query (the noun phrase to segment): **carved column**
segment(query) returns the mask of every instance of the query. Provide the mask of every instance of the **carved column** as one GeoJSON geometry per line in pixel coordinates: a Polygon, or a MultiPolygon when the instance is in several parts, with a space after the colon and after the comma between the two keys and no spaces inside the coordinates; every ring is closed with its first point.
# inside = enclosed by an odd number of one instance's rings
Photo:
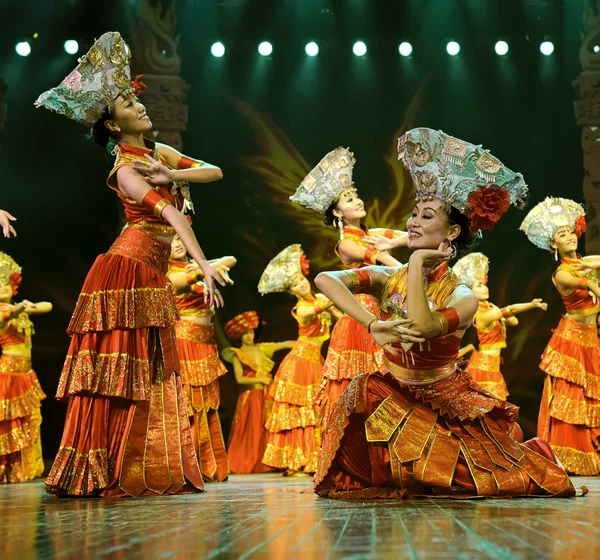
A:
{"type": "Polygon", "coordinates": [[[594,7],[592,1],[588,0],[584,12],[584,31],[579,55],[583,71],[573,83],[577,93],[577,99],[575,103],[575,112],[578,125],[582,127],[582,139],[583,161],[585,172],[583,188],[588,225],[585,250],[586,254],[600,254],[600,49],[600,0],[596,0],[594,7]]]}
{"type": "Polygon", "coordinates": [[[179,76],[181,61],[177,51],[179,38],[176,34],[176,23],[175,0],[140,0],[129,13],[131,30],[133,38],[132,51],[132,75],[143,74],[143,82],[147,86],[142,95],[142,102],[146,107],[153,124],[153,132],[157,140],[170,145],[177,149],[181,149],[182,145],[181,133],[185,130],[188,118],[188,108],[186,103],[188,84],[179,76]]]}

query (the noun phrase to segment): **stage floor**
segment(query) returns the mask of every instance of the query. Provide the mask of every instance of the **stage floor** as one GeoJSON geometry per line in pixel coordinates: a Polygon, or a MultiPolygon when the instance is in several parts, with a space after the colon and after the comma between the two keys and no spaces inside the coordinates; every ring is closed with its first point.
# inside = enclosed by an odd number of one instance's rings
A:
{"type": "Polygon", "coordinates": [[[56,499],[44,493],[43,481],[0,486],[0,558],[25,560],[31,558],[204,558],[325,559],[410,558],[585,559],[600,558],[600,478],[577,477],[574,482],[590,487],[588,497],[574,499],[514,499],[457,501],[425,499],[409,501],[337,501],[315,498],[309,477],[284,478],[277,474],[231,476],[231,482],[207,485],[207,494],[135,499],[56,499]]]}

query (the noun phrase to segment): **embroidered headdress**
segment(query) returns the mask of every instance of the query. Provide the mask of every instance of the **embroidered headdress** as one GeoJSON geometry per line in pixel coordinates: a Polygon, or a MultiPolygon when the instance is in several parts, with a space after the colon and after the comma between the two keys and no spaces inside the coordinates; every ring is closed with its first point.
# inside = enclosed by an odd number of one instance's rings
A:
{"type": "Polygon", "coordinates": [[[290,200],[324,215],[330,205],[346,190],[352,188],[352,177],[353,167],[356,161],[349,149],[339,147],[325,155],[319,163],[304,179],[290,200]]]}
{"type": "Polygon", "coordinates": [[[453,272],[459,277],[460,282],[470,287],[477,281],[484,283],[487,283],[487,279],[489,268],[489,259],[483,254],[479,252],[475,252],[467,255],[458,260],[452,267],[453,272]]]}
{"type": "Polygon", "coordinates": [[[21,274],[21,267],[15,262],[13,258],[4,252],[0,252],[0,281],[4,284],[11,284],[13,291],[13,295],[16,295],[22,279],[21,274]]]}
{"type": "Polygon", "coordinates": [[[137,92],[142,85],[136,77],[137,84],[132,84],[130,74],[130,63],[131,55],[129,47],[118,32],[109,32],[102,35],[85,55],[78,60],[79,64],[59,85],[41,94],[35,103],[37,107],[43,107],[76,121],[88,127],[93,127],[106,110],[112,108],[115,100],[120,95],[124,96],[137,92]]]}
{"type": "Polygon", "coordinates": [[[231,340],[235,340],[241,337],[244,332],[252,331],[258,328],[260,320],[257,311],[247,311],[236,316],[226,323],[224,327],[225,336],[231,340]]]}
{"type": "Polygon", "coordinates": [[[414,128],[398,139],[398,157],[410,173],[416,189],[418,200],[440,199],[448,208],[453,207],[468,217],[471,223],[470,228],[473,233],[482,229],[492,229],[503,213],[507,211],[511,203],[523,208],[528,192],[527,186],[521,174],[512,171],[506,167],[486,150],[481,147],[428,128],[414,128]]]}
{"type": "Polygon", "coordinates": [[[261,276],[258,286],[259,293],[263,294],[287,291],[291,279],[297,272],[308,275],[308,261],[304,254],[300,244],[294,244],[286,248],[271,260],[261,276]]]}
{"type": "Polygon", "coordinates": [[[544,201],[538,204],[527,214],[520,227],[532,243],[538,247],[553,252],[550,242],[558,229],[565,227],[572,228],[579,238],[586,229],[585,212],[583,207],[572,200],[556,197],[547,197],[544,201]]]}

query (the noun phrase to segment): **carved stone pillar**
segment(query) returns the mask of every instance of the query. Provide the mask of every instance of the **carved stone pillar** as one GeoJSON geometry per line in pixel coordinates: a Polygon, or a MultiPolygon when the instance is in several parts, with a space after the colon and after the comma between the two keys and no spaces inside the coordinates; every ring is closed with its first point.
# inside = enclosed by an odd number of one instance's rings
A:
{"type": "Polygon", "coordinates": [[[141,0],[129,12],[131,33],[133,37],[132,52],[132,75],[143,74],[143,82],[148,87],[143,91],[142,100],[153,123],[153,132],[157,140],[166,143],[179,150],[182,146],[181,134],[186,128],[188,117],[188,108],[186,103],[188,84],[179,76],[181,63],[177,50],[179,38],[176,34],[175,0],[141,0]]]}
{"type": "Polygon", "coordinates": [[[586,254],[600,254],[600,248],[600,0],[596,0],[596,7],[590,1],[586,4],[584,15],[584,28],[583,39],[579,54],[583,71],[573,83],[577,93],[577,99],[575,103],[575,112],[578,125],[582,127],[582,139],[583,161],[585,172],[583,188],[588,225],[585,250],[586,254]]]}

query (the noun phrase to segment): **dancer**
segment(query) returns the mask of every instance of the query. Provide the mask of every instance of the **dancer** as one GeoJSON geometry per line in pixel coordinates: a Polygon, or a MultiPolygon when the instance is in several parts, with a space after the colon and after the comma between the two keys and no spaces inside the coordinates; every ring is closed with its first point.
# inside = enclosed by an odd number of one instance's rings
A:
{"type": "Polygon", "coordinates": [[[407,224],[411,254],[409,264],[399,267],[371,267],[350,271],[321,273],[316,284],[343,310],[365,325],[385,351],[386,373],[369,373],[355,377],[334,409],[330,428],[325,434],[315,481],[319,496],[351,498],[396,498],[428,495],[459,498],[479,496],[574,496],[575,490],[564,470],[556,463],[551,448],[540,440],[519,444],[518,408],[488,394],[456,367],[456,358],[464,331],[470,325],[479,305],[476,296],[459,281],[446,262],[455,249],[464,249],[479,228],[491,229],[511,203],[521,203],[528,191],[521,175],[513,173],[482,148],[430,129],[420,128],[411,130],[399,139],[399,156],[412,175],[419,199],[407,224]],[[362,307],[349,290],[381,290],[382,321],[362,307]]]}
{"type": "MultiPolygon", "coordinates": [[[[181,367],[181,375],[194,443],[201,470],[205,481],[223,481],[227,479],[229,471],[227,455],[218,412],[220,404],[220,391],[218,378],[228,372],[219,357],[218,347],[215,340],[212,318],[216,311],[205,297],[204,274],[194,261],[189,259],[184,245],[179,237],[175,236],[172,243],[168,270],[167,274],[175,289],[177,307],[180,315],[175,330],[181,367]]],[[[231,255],[218,259],[209,261],[228,283],[233,283],[227,273],[238,262],[231,255]]]]}
{"type": "Polygon", "coordinates": [[[44,468],[41,446],[40,427],[42,419],[40,411],[41,403],[45,395],[31,366],[31,337],[35,330],[29,316],[48,313],[53,309],[49,302],[32,303],[25,300],[17,304],[11,303],[17,294],[22,279],[20,266],[8,255],[0,251],[0,345],[2,349],[0,360],[0,483],[12,483],[30,480],[42,475],[44,468]]]}
{"type": "Polygon", "coordinates": [[[98,257],[87,276],[68,329],[71,341],[56,395],[69,404],[60,448],[46,482],[48,491],[60,496],[138,496],[202,491],[203,483],[192,440],[180,378],[174,330],[178,315],[172,287],[166,275],[171,241],[176,232],[204,272],[210,301],[222,306],[222,299],[213,282],[225,283],[206,260],[182,211],[187,201],[187,186],[173,181],[208,182],[222,178],[219,168],[183,156],[170,147],[143,138],[153,126],[130,81],[130,50],[118,32],[105,33],[61,84],[41,95],[36,103],[92,128],[92,138],[102,146],[115,144],[116,162],[107,182],[122,201],[128,224],[107,253],[98,257]]]}
{"type": "MultiPolygon", "coordinates": [[[[363,202],[359,197],[352,181],[352,175],[355,158],[348,149],[339,147],[327,154],[302,182],[291,200],[322,215],[324,225],[337,227],[340,232],[340,240],[336,246],[335,251],[345,269],[357,268],[377,264],[396,266],[401,264],[386,251],[378,251],[366,244],[365,239],[376,235],[398,240],[396,246],[406,245],[407,237],[405,232],[378,228],[369,230],[362,222],[367,216],[363,202]]],[[[380,370],[383,366],[383,352],[363,326],[348,315],[344,315],[334,326],[323,370],[324,379],[317,398],[319,409],[319,425],[327,426],[333,407],[352,379],[360,373],[380,370]]],[[[376,316],[380,313],[379,304],[376,298],[368,294],[361,294],[356,297],[362,305],[376,316]]]]}
{"type": "Polygon", "coordinates": [[[478,351],[474,349],[465,371],[481,386],[497,398],[504,400],[509,395],[503,375],[500,370],[501,360],[501,349],[506,347],[506,326],[514,327],[519,323],[515,315],[535,309],[547,310],[547,304],[538,297],[527,303],[511,304],[501,309],[489,301],[489,291],[487,284],[489,265],[489,260],[484,254],[475,252],[467,255],[458,260],[452,268],[453,272],[457,275],[460,281],[469,287],[479,300],[479,306],[474,318],[473,324],[477,332],[479,343],[478,351]]]}
{"type": "Polygon", "coordinates": [[[229,437],[228,454],[231,471],[238,474],[243,474],[267,472],[272,470],[261,462],[266,448],[266,433],[265,426],[272,401],[267,402],[265,397],[272,379],[271,372],[274,365],[272,357],[277,350],[294,348],[295,340],[277,343],[256,343],[261,326],[261,321],[256,311],[247,311],[235,317],[225,324],[224,329],[226,336],[233,341],[241,340],[241,348],[231,347],[222,351],[224,359],[233,364],[234,372],[240,391],[229,437]]]}
{"type": "Polygon", "coordinates": [[[4,237],[8,238],[12,235],[16,237],[16,232],[14,228],[10,222],[12,221],[16,221],[16,219],[13,215],[8,212],[4,210],[0,210],[0,227],[2,227],[4,237]]]}
{"type": "Polygon", "coordinates": [[[551,278],[563,300],[566,311],[542,355],[540,367],[546,374],[538,422],[538,436],[547,440],[567,471],[574,474],[590,476],[600,474],[600,357],[600,345],[596,328],[596,322],[600,308],[598,301],[600,293],[596,271],[600,266],[600,256],[583,258],[577,252],[578,240],[585,230],[585,213],[582,206],[569,199],[548,197],[529,212],[521,227],[531,242],[538,247],[554,253],[561,262],[551,278]]]}
{"type": "Polygon", "coordinates": [[[331,317],[328,311],[332,306],[332,302],[320,294],[314,295],[308,280],[309,264],[299,244],[294,244],[281,251],[269,264],[259,280],[258,291],[262,294],[287,291],[298,299],[291,313],[298,322],[299,337],[289,354],[285,357],[277,371],[269,392],[274,402],[271,413],[266,423],[267,435],[267,447],[262,461],[265,465],[278,469],[284,469],[284,476],[290,476],[301,470],[307,473],[315,472],[319,445],[319,436],[317,432],[314,402],[322,377],[323,358],[321,354],[321,346],[329,337],[331,317]]]}

